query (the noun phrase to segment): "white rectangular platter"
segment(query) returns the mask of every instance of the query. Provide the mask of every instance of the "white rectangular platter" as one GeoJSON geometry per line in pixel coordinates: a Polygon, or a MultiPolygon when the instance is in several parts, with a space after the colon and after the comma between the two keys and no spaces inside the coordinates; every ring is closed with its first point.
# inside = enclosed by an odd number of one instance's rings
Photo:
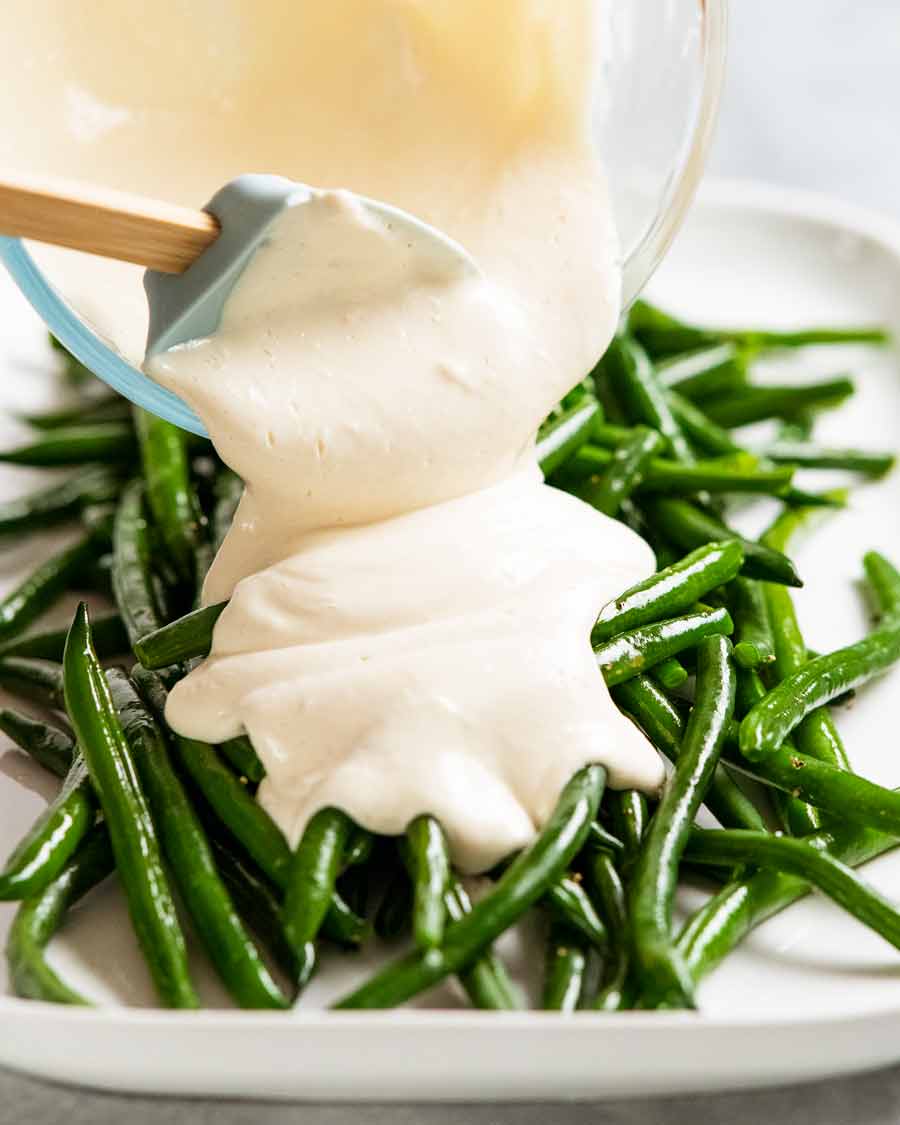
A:
{"type": "MultiPolygon", "coordinates": [[[[825,902],[811,897],[760,928],[701,988],[698,1014],[477,1014],[463,1009],[451,988],[424,998],[428,1008],[358,1015],[323,1011],[328,999],[368,967],[353,958],[335,958],[295,1012],[281,1016],[234,1012],[196,958],[207,1011],[181,1014],[153,1010],[149,985],[114,884],[79,905],[50,954],[66,978],[98,1002],[96,1009],[67,1009],[0,996],[0,1063],[60,1081],[151,1093],[321,1099],[396,1100],[591,1098],[756,1086],[848,1072],[900,1060],[900,954],[825,902]]],[[[900,332],[900,228],[819,199],[744,185],[709,187],[651,288],[651,296],[687,317],[738,325],[884,321],[900,332]]],[[[881,483],[857,488],[847,511],[829,519],[795,553],[807,586],[797,596],[809,646],[823,650],[856,638],[867,624],[859,583],[861,555],[871,546],[900,558],[900,473],[881,483]]],[[[821,423],[821,436],[835,443],[900,449],[900,360],[896,354],[845,347],[777,363],[794,378],[848,369],[859,379],[859,395],[821,423]]],[[[52,383],[43,329],[7,278],[0,279],[0,442],[22,435],[9,413],[50,399],[52,383]]],[[[856,768],[882,783],[900,785],[900,677],[898,672],[867,688],[839,720],[856,768]]],[[[6,744],[0,746],[0,853],[5,854],[40,808],[49,784],[23,756],[6,744]]],[[[0,592],[34,564],[55,541],[51,535],[0,553],[0,592]]],[[[900,851],[870,865],[866,874],[885,892],[900,899],[900,851]]],[[[30,484],[27,469],[0,473],[0,497],[20,492],[30,484]]],[[[14,908],[1,905],[0,938],[5,934],[14,908]]],[[[521,943],[509,955],[522,960],[521,943]]]]}

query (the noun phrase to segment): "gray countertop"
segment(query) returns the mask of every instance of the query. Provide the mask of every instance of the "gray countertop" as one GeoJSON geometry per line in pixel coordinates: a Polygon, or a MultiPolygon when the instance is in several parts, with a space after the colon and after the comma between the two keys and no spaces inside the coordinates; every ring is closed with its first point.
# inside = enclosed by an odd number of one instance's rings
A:
{"type": "MultiPolygon", "coordinates": [[[[891,0],[734,0],[730,76],[712,170],[716,174],[749,177],[820,190],[900,216],[900,4],[891,0]]],[[[776,1091],[584,1105],[470,1106],[295,1106],[275,1104],[191,1102],[111,1096],[53,1086],[12,1074],[0,1072],[0,1125],[100,1125],[126,1120],[131,1125],[162,1125],[169,1122],[270,1125],[301,1119],[308,1125],[403,1125],[422,1122],[428,1125],[538,1125],[588,1121],[603,1125],[690,1125],[699,1120],[737,1125],[850,1125],[887,1125],[900,1122],[900,1068],[877,1074],[776,1091]]]]}

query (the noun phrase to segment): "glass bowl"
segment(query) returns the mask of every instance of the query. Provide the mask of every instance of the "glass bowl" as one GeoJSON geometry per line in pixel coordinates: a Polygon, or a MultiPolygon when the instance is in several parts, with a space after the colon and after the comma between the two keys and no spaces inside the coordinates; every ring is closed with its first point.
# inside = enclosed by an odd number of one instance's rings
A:
{"type": "MultiPolygon", "coordinates": [[[[242,113],[236,77],[249,59],[264,62],[284,49],[278,38],[279,9],[298,0],[196,0],[188,6],[168,0],[149,6],[142,0],[84,7],[65,0],[6,0],[4,83],[0,89],[0,168],[12,173],[97,181],[100,167],[105,185],[196,206],[229,178],[249,170],[273,170],[303,179],[302,170],[277,167],[265,153],[272,122],[262,121],[253,152],[238,152],[220,144],[209,155],[203,145],[207,129],[227,137],[229,115],[242,113]],[[170,161],[189,159],[197,182],[190,198],[173,199],[164,174],[170,161]],[[183,63],[184,88],[159,80],[153,62],[162,51],[183,63]],[[136,177],[132,163],[136,146],[158,149],[158,173],[136,177]],[[188,120],[182,110],[186,90],[203,104],[188,120]],[[96,20],[91,36],[76,34],[72,21],[96,20]]],[[[630,305],[656,268],[681,224],[701,174],[715,122],[724,66],[726,0],[606,0],[603,71],[594,117],[598,146],[607,168],[623,255],[624,302],[630,305]]],[[[191,431],[206,433],[198,417],[179,399],[139,371],[148,320],[140,268],[10,239],[0,239],[0,257],[20,288],[54,334],[74,355],[125,397],[191,431]]],[[[278,106],[278,62],[254,72],[278,106]]]]}

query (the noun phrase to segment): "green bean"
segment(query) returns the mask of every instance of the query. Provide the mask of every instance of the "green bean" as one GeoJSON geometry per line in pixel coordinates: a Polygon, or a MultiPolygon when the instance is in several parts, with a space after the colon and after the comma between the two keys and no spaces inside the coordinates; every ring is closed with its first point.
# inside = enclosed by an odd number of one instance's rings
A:
{"type": "Polygon", "coordinates": [[[887,618],[884,624],[856,643],[810,661],[782,681],[760,701],[742,721],[740,732],[740,751],[753,760],[775,751],[795,728],[812,712],[847,691],[862,685],[900,659],[900,616],[887,618]]]}
{"type": "Polygon", "coordinates": [[[272,885],[231,842],[222,836],[210,835],[209,842],[218,873],[229,893],[235,908],[246,926],[253,931],[273,957],[276,964],[290,980],[296,980],[301,975],[302,967],[284,932],[281,910],[281,901],[272,885]]]}
{"type": "MultiPolygon", "coordinates": [[[[613,690],[613,697],[618,706],[634,720],[654,746],[672,762],[677,762],[681,749],[685,725],[682,716],[663,691],[645,677],[637,677],[613,690]]],[[[732,778],[724,765],[717,765],[703,799],[705,805],[723,826],[761,831],[767,830],[765,822],[755,805],[732,778]]]]}
{"type": "Polygon", "coordinates": [[[645,470],[651,459],[663,447],[663,440],[659,432],[639,425],[626,440],[614,451],[607,467],[602,473],[583,482],[576,490],[576,495],[602,513],[612,517],[617,514],[623,501],[627,499],[644,478],[645,470]]]}
{"type": "Polygon", "coordinates": [[[125,735],[113,705],[105,676],[93,650],[87,609],[83,602],[76,612],[64,654],[66,708],[103,811],[134,928],[162,1002],[172,1007],[196,1007],[198,1002],[188,971],[186,950],[166,876],[154,827],[125,735]]]}
{"type": "Polygon", "coordinates": [[[708,638],[699,646],[696,697],[672,776],[648,828],[631,881],[628,900],[632,939],[631,956],[643,1007],[693,1007],[693,985],[684,962],[675,947],[671,932],[673,903],[680,861],[693,823],[715,769],[734,706],[735,684],[730,658],[730,643],[722,638],[708,638]]]}
{"type": "Polygon", "coordinates": [[[227,533],[232,526],[237,508],[244,491],[244,483],[236,474],[227,469],[222,469],[216,476],[213,487],[215,502],[211,519],[212,541],[213,551],[218,552],[227,533]]]}
{"type": "Polygon", "coordinates": [[[353,867],[363,865],[368,863],[374,851],[375,837],[372,833],[358,825],[354,825],[347,842],[342,861],[344,870],[353,867]]]}
{"type": "Polygon", "coordinates": [[[795,839],[735,830],[711,830],[695,829],[691,832],[684,856],[694,862],[731,866],[737,863],[744,863],[759,867],[771,867],[809,882],[864,924],[876,932],[896,948],[900,949],[900,914],[892,903],[854,873],[852,869],[826,850],[827,844],[825,840],[795,839]]]}
{"type": "MultiPolygon", "coordinates": [[[[645,460],[640,472],[640,481],[635,480],[635,490],[641,493],[692,493],[701,491],[736,493],[756,493],[781,496],[789,489],[794,471],[792,466],[772,466],[750,453],[742,451],[730,456],[683,465],[671,460],[652,458],[645,460]]],[[[602,482],[597,476],[615,467],[615,455],[607,450],[593,445],[584,445],[574,454],[558,479],[559,484],[574,490],[582,499],[596,506],[594,495],[603,495],[602,482]]]]}
{"type": "Polygon", "coordinates": [[[507,929],[557,881],[584,843],[597,810],[605,781],[605,769],[595,765],[580,770],[565,787],[549,820],[532,845],[519,855],[500,878],[493,891],[476,905],[470,913],[447,927],[442,948],[426,952],[417,951],[389,965],[337,1004],[337,1008],[382,1008],[396,1005],[465,967],[507,929]]]}
{"type": "Polygon", "coordinates": [[[11,694],[52,709],[62,707],[64,700],[63,670],[61,664],[51,661],[13,656],[0,659],[0,686],[11,694]]]}
{"type": "Polygon", "coordinates": [[[833,469],[859,472],[872,477],[881,477],[891,471],[896,461],[895,454],[846,448],[846,449],[822,447],[805,442],[790,442],[783,440],[766,447],[761,452],[766,458],[777,463],[788,463],[802,468],[819,469],[833,469]]]}
{"type": "Polygon", "coordinates": [[[798,411],[830,408],[840,405],[855,392],[854,382],[846,377],[838,377],[822,382],[797,385],[784,385],[748,386],[719,399],[704,401],[704,411],[712,421],[728,429],[768,419],[789,416],[798,411]]]}
{"type": "Polygon", "coordinates": [[[612,638],[621,633],[673,616],[690,609],[706,594],[731,580],[741,568],[744,556],[741,544],[734,541],[704,544],[680,560],[626,591],[602,609],[592,630],[591,639],[595,645],[612,638]]]}
{"type": "Polygon", "coordinates": [[[863,563],[867,583],[875,599],[880,616],[900,613],[900,572],[887,558],[875,551],[870,551],[864,556],[863,563]]]}
{"type": "MultiPolygon", "coordinates": [[[[784,588],[764,585],[762,589],[770,619],[775,654],[774,671],[779,680],[791,675],[807,662],[808,655],[791,596],[784,588]]],[[[802,752],[845,769],[849,768],[848,759],[832,717],[826,709],[822,708],[809,715],[795,732],[796,745],[802,752]]],[[[815,509],[799,508],[782,513],[762,537],[762,542],[775,549],[786,549],[792,537],[815,513],[815,509]]],[[[809,817],[809,825],[818,824],[816,818],[809,817]]]]}
{"type": "Polygon", "coordinates": [[[332,893],[328,908],[318,935],[344,947],[357,947],[368,937],[371,928],[367,920],[355,911],[344,899],[336,888],[332,893]]]}
{"type": "Polygon", "coordinates": [[[407,828],[406,839],[409,856],[409,865],[414,893],[412,922],[414,939],[419,948],[425,950],[439,946],[442,940],[446,918],[445,896],[451,871],[447,842],[440,824],[433,816],[423,815],[414,819],[407,828]]]}
{"type": "MultiPolygon", "coordinates": [[[[734,659],[743,668],[755,668],[775,661],[774,642],[770,625],[768,607],[764,589],[759,582],[737,576],[728,588],[728,603],[735,625],[734,659]]],[[[774,590],[783,591],[785,587],[775,586],[774,590]]]]}
{"type": "Polygon", "coordinates": [[[674,391],[688,399],[699,399],[720,393],[727,393],[746,384],[748,372],[748,355],[734,342],[726,342],[714,346],[683,354],[664,360],[657,365],[657,374],[660,382],[666,389],[674,391]]]}
{"type": "MultiPolygon", "coordinates": [[[[773,796],[773,805],[784,830],[795,836],[805,836],[822,828],[822,820],[819,811],[814,804],[801,800],[796,788],[787,789],[783,787],[776,790],[773,796]]],[[[738,674],[736,715],[741,718],[749,712],[767,693],[761,677],[756,669],[741,669],[738,674]]],[[[793,743],[787,742],[781,748],[791,754],[797,753],[793,743]]]]}
{"type": "Polygon", "coordinates": [[[689,444],[669,407],[664,390],[645,351],[636,340],[623,336],[616,336],[594,372],[595,381],[606,382],[625,410],[631,423],[642,423],[659,431],[668,443],[675,461],[690,465],[694,458],[689,444]]]}
{"type": "Polygon", "coordinates": [[[673,657],[662,662],[651,669],[651,675],[666,691],[676,691],[686,683],[689,678],[689,672],[677,658],[673,657]]]}
{"type": "MultiPolygon", "coordinates": [[[[283,916],[286,936],[300,958],[307,957],[329,910],[346,843],[352,828],[352,823],[345,813],[332,808],[326,808],[317,812],[310,820],[292,857],[288,871],[283,916]]],[[[298,984],[306,984],[305,979],[299,979],[298,984]]]]}
{"type": "Polygon", "coordinates": [[[888,343],[891,338],[888,331],[878,326],[826,327],[786,331],[758,330],[739,330],[698,327],[679,320],[645,301],[638,301],[633,305],[628,318],[628,328],[655,359],[732,341],[748,349],[794,348],[815,345],[863,343],[880,345],[888,343]]]}
{"type": "Polygon", "coordinates": [[[196,610],[134,641],[134,652],[144,667],[153,670],[208,654],[212,643],[213,630],[216,622],[228,603],[222,602],[196,610]]]}
{"type": "Polygon", "coordinates": [[[110,421],[123,422],[130,420],[130,406],[127,400],[114,392],[110,394],[97,395],[72,408],[19,415],[20,420],[33,428],[41,430],[53,430],[110,421]]]}
{"type": "Polygon", "coordinates": [[[0,601],[0,642],[19,635],[33,621],[53,606],[90,562],[95,561],[104,550],[104,538],[101,532],[93,532],[84,536],[73,545],[53,555],[0,601]]]}
{"type": "Polygon", "coordinates": [[[798,588],[802,583],[791,560],[782,553],[740,536],[715,516],[684,500],[673,498],[656,497],[644,501],[649,519],[661,533],[684,550],[692,550],[710,542],[734,540],[740,543],[744,552],[744,561],[741,572],[746,577],[757,578],[798,588]]]}
{"type": "Polygon", "coordinates": [[[592,430],[601,414],[599,404],[592,396],[584,398],[573,407],[544,424],[539,433],[536,448],[536,457],[545,477],[549,478],[577,449],[591,438],[592,430]]]}
{"type": "Polygon", "coordinates": [[[718,456],[729,455],[742,452],[742,448],[731,437],[729,431],[713,422],[698,406],[673,391],[668,391],[667,400],[672,412],[686,436],[695,448],[707,455],[718,456]]]}
{"type": "Polygon", "coordinates": [[[578,1009],[587,965],[587,958],[584,948],[579,945],[579,940],[562,927],[552,926],[548,937],[545,961],[545,972],[541,1008],[547,1011],[558,1011],[570,1014],[578,1009]]]}
{"type": "MultiPolygon", "coordinates": [[[[811,889],[809,883],[798,877],[771,869],[761,869],[748,877],[730,882],[688,920],[679,935],[677,944],[695,982],[711,972],[752,929],[807,894],[811,889]]],[[[836,858],[852,868],[898,846],[898,838],[851,824],[817,834],[836,858]]]]}
{"type": "Polygon", "coordinates": [[[577,934],[594,948],[602,952],[607,946],[607,935],[605,926],[595,910],[593,904],[581,885],[574,877],[566,876],[555,883],[549,888],[542,902],[556,919],[572,932],[577,934]]]}
{"type": "Polygon", "coordinates": [[[25,998],[65,1004],[84,1005],[89,1002],[63,982],[45,958],[45,948],[63,923],[67,909],[113,872],[114,864],[108,833],[104,825],[98,825],[90,833],[54,880],[38,895],[23,902],[15,915],[6,940],[6,955],[11,986],[16,995],[25,998]]]}
{"type": "Polygon", "coordinates": [[[238,774],[245,777],[251,782],[257,784],[265,777],[265,769],[248,738],[244,736],[239,736],[219,744],[218,749],[238,774]]]}
{"type": "Polygon", "coordinates": [[[65,778],[71,769],[75,751],[75,741],[70,732],[47,722],[5,708],[0,710],[0,730],[13,740],[16,745],[47,770],[61,779],[65,778]]]}
{"type": "Polygon", "coordinates": [[[199,511],[190,480],[190,470],[184,431],[162,418],[136,407],[134,411],[134,425],[139,444],[148,505],[174,568],[185,580],[194,577],[194,554],[199,538],[199,511]]]}
{"type": "Polygon", "coordinates": [[[243,927],[223,883],[202,826],[172,766],[164,736],[125,674],[116,668],[107,674],[111,695],[137,768],[170,870],[199,937],[223,984],[242,1008],[284,1008],[288,1005],[243,927]]]}
{"type": "Polygon", "coordinates": [[[107,467],[92,465],[81,470],[66,480],[29,494],[0,502],[0,536],[16,535],[55,526],[79,515],[86,507],[114,500],[122,487],[118,476],[107,467]]]}
{"type": "Polygon", "coordinates": [[[118,422],[108,422],[91,425],[62,428],[45,433],[36,441],[0,452],[0,463],[4,463],[38,467],[57,467],[82,465],[92,462],[97,462],[118,464],[132,461],[136,452],[134,432],[131,425],[118,422]]]}
{"type": "MultiPolygon", "coordinates": [[[[591,430],[589,444],[613,451],[624,442],[626,442],[644,427],[618,425],[605,420],[595,422],[591,430]]],[[[669,449],[663,437],[663,450],[669,449]]]]}
{"type": "Polygon", "coordinates": [[[649,625],[621,634],[614,639],[594,648],[595,658],[608,686],[615,686],[646,671],[665,660],[689,648],[695,647],[707,637],[732,633],[733,626],[730,616],[724,608],[709,609],[649,625]]]}
{"type": "MultiPolygon", "coordinates": [[[[491,949],[486,949],[471,966],[457,973],[460,982],[474,1007],[484,1010],[514,1010],[521,1006],[517,993],[502,962],[491,949]]],[[[445,900],[448,917],[451,922],[459,922],[472,911],[472,904],[462,884],[451,875],[451,882],[445,900]]]]}
{"type": "Polygon", "coordinates": [[[162,624],[154,590],[151,557],[151,548],[145,511],[144,484],[136,478],[125,488],[116,513],[113,537],[112,581],[114,598],[132,647],[136,646],[144,637],[156,632],[162,624]]]}
{"type": "Polygon", "coordinates": [[[625,843],[610,832],[597,821],[594,821],[589,829],[588,844],[592,850],[605,849],[618,858],[625,854],[625,843]]]}
{"type": "Polygon", "coordinates": [[[626,895],[625,888],[615,863],[608,852],[600,850],[592,857],[588,867],[589,882],[597,898],[609,937],[609,947],[604,962],[599,992],[594,1003],[595,1008],[602,1011],[617,1011],[624,1007],[626,999],[625,993],[630,959],[629,950],[629,934],[626,895]]]}
{"type": "MultiPolygon", "coordinates": [[[[36,658],[58,662],[62,660],[67,630],[61,629],[29,634],[19,639],[8,641],[0,646],[0,660],[10,656],[36,658]]],[[[117,612],[97,617],[92,628],[96,653],[102,659],[127,653],[129,647],[129,640],[121,618],[117,612]]]]}
{"type": "Polygon", "coordinates": [[[93,824],[96,808],[92,788],[82,756],[76,754],[59,792],[16,845],[0,875],[0,900],[24,899],[40,893],[61,871],[93,824]]]}
{"type": "Polygon", "coordinates": [[[649,819],[649,808],[646,796],[637,790],[631,789],[611,792],[608,796],[608,809],[614,832],[622,840],[624,851],[620,861],[623,873],[628,876],[636,861],[649,819]]]}

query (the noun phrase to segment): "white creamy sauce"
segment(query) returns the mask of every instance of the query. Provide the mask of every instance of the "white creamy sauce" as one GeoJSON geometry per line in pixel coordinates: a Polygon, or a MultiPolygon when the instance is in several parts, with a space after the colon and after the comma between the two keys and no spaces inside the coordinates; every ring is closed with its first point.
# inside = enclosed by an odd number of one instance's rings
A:
{"type": "Polygon", "coordinates": [[[589,761],[606,765],[612,786],[656,789],[664,776],[656,752],[611,702],[589,646],[590,628],[601,605],[655,569],[650,548],[627,528],[543,483],[534,455],[534,432],[550,408],[593,364],[613,334],[619,303],[618,252],[604,179],[590,140],[600,6],[590,1],[517,0],[335,0],[307,7],[294,96],[305,111],[294,132],[292,171],[307,180],[372,195],[417,214],[463,244],[481,269],[478,277],[443,276],[343,191],[325,191],[313,205],[285,213],[234,289],[216,335],[154,357],[147,370],[197,409],[223,458],[247,483],[237,518],[205,582],[204,603],[231,599],[217,626],[211,655],[171,692],[167,718],[182,734],[217,742],[247,731],[267,770],[258,796],[294,844],[314,811],[333,804],[378,833],[400,833],[415,815],[430,811],[442,821],[458,866],[479,872],[532,839],[572,772],[589,761]]]}

